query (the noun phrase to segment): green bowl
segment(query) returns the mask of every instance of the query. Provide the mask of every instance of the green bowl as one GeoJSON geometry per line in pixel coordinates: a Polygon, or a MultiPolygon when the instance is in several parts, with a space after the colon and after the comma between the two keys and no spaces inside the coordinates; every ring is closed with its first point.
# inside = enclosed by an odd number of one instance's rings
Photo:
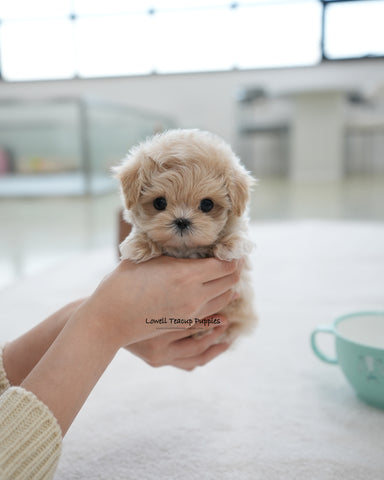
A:
{"type": "Polygon", "coordinates": [[[311,334],[311,345],[314,352],[324,362],[332,364],[339,364],[345,376],[360,398],[365,402],[376,407],[384,408],[384,311],[373,311],[369,312],[359,312],[346,315],[338,318],[329,326],[318,326],[311,334]],[[316,342],[316,338],[319,333],[332,334],[335,338],[336,357],[332,358],[322,353],[316,342]]]}

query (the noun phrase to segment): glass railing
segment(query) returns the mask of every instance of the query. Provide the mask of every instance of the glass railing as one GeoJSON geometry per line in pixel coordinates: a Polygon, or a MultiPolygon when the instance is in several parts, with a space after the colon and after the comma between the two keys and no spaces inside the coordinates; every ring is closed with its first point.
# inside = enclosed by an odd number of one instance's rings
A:
{"type": "Polygon", "coordinates": [[[72,98],[38,101],[9,101],[0,103],[0,196],[35,196],[101,194],[116,189],[116,184],[110,172],[110,168],[121,160],[133,145],[155,133],[175,126],[174,120],[169,117],[118,104],[87,99],[72,98]]]}

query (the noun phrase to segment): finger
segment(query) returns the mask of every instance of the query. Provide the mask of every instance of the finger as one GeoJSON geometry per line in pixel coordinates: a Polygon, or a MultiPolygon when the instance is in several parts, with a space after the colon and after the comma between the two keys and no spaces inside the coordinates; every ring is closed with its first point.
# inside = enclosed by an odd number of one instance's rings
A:
{"type": "MultiPolygon", "coordinates": [[[[197,331],[201,331],[203,329],[210,330],[213,326],[212,324],[208,325],[203,324],[197,329],[196,325],[194,325],[189,329],[176,330],[170,331],[163,333],[160,337],[165,343],[170,344],[179,340],[193,336],[197,331]]],[[[227,320],[225,316],[220,314],[215,314],[208,317],[202,318],[204,317],[200,316],[203,320],[208,319],[219,319],[221,325],[227,325],[227,320]]]]}
{"type": "Polygon", "coordinates": [[[206,300],[211,300],[226,292],[232,288],[236,285],[240,278],[240,274],[238,270],[237,270],[231,274],[216,280],[204,284],[203,288],[204,296],[206,300]]]}
{"type": "Polygon", "coordinates": [[[238,267],[239,260],[228,261],[220,260],[216,258],[211,257],[211,258],[200,259],[196,259],[193,266],[196,270],[201,276],[201,280],[203,284],[222,277],[229,275],[235,271],[238,267]]]}
{"type": "Polygon", "coordinates": [[[180,359],[172,363],[172,365],[185,370],[191,370],[198,366],[202,366],[206,364],[211,361],[229,348],[230,344],[226,343],[220,343],[211,346],[204,352],[196,356],[180,359]]]}
{"type": "Polygon", "coordinates": [[[194,357],[201,354],[205,351],[211,346],[215,344],[218,339],[222,336],[227,329],[228,325],[223,325],[211,329],[211,331],[206,331],[204,335],[200,337],[193,336],[188,338],[182,339],[172,343],[169,347],[169,352],[172,358],[175,358],[176,361],[183,358],[194,357]]]}
{"type": "Polygon", "coordinates": [[[228,320],[226,316],[222,314],[216,313],[215,314],[202,318],[195,318],[195,324],[191,330],[194,331],[193,337],[196,338],[200,337],[211,332],[212,328],[216,328],[222,325],[228,326],[228,320]]]}
{"type": "Polygon", "coordinates": [[[195,315],[202,318],[210,316],[214,314],[214,312],[218,312],[228,305],[232,299],[234,299],[236,294],[231,290],[227,290],[227,291],[204,304],[195,315]]]}

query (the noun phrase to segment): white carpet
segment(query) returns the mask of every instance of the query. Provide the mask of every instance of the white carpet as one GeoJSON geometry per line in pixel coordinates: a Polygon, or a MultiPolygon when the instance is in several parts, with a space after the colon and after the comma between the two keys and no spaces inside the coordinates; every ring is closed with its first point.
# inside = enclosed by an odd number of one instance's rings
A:
{"type": "MultiPolygon", "coordinates": [[[[254,254],[254,276],[256,304],[260,315],[260,326],[253,335],[240,341],[235,348],[206,366],[189,373],[166,367],[154,370],[127,352],[120,352],[97,386],[66,437],[56,479],[151,480],[179,479],[188,480],[280,480],[315,479],[382,480],[384,476],[384,411],[367,406],[357,398],[337,367],[322,363],[311,352],[309,342],[310,331],[319,323],[329,323],[339,315],[357,310],[384,309],[384,224],[319,222],[267,223],[254,225],[253,234],[258,247],[254,254]]],[[[65,302],[89,292],[113,265],[113,250],[89,254],[38,277],[28,279],[0,292],[0,339],[11,338],[65,302]]]]}

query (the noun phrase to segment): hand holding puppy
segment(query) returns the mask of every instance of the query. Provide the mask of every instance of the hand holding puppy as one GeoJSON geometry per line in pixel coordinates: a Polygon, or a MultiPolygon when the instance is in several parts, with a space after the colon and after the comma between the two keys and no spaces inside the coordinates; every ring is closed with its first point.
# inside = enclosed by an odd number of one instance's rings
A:
{"type": "Polygon", "coordinates": [[[152,367],[171,366],[185,370],[190,371],[197,367],[205,365],[222,353],[230,346],[230,343],[221,340],[228,327],[228,320],[223,315],[214,315],[215,319],[220,318],[220,324],[212,326],[207,326],[203,327],[204,335],[198,337],[191,335],[191,331],[188,329],[173,331],[127,346],[126,349],[146,362],[152,367]]]}
{"type": "MultiPolygon", "coordinates": [[[[23,362],[10,369],[10,378],[17,380],[23,388],[32,392],[50,409],[58,421],[64,435],[99,378],[120,348],[128,345],[132,346],[132,351],[143,358],[148,357],[148,349],[173,344],[168,358],[163,355],[151,358],[153,364],[167,363],[174,364],[175,358],[180,360],[177,365],[181,368],[191,369],[198,364],[202,364],[220,353],[227,347],[215,345],[209,352],[209,343],[213,338],[188,339],[183,336],[185,332],[191,332],[191,328],[181,328],[165,334],[167,330],[159,329],[154,325],[146,323],[145,319],[161,311],[164,317],[193,318],[202,318],[215,313],[226,305],[234,294],[232,290],[239,278],[241,262],[226,262],[213,259],[189,260],[160,257],[139,265],[124,260],[105,278],[90,297],[63,312],[56,318],[49,319],[7,346],[5,353],[5,366],[14,365],[21,351],[27,352],[23,362]],[[163,335],[163,342],[153,344],[154,339],[163,335]],[[201,357],[184,360],[188,355],[201,357]],[[143,344],[148,338],[150,343],[143,344]],[[174,342],[179,338],[181,343],[174,342]]],[[[216,327],[219,334],[221,327],[216,327]]]]}
{"type": "MultiPolygon", "coordinates": [[[[92,296],[85,301],[80,308],[100,324],[105,334],[117,348],[129,345],[165,333],[166,329],[157,324],[150,324],[145,320],[158,317],[185,319],[206,317],[214,314],[224,308],[234,296],[233,290],[240,277],[242,261],[225,262],[213,258],[188,260],[162,256],[139,265],[129,261],[122,261],[114,271],[103,280],[92,296]]],[[[180,328],[185,328],[186,324],[180,324],[180,328]]]]}

